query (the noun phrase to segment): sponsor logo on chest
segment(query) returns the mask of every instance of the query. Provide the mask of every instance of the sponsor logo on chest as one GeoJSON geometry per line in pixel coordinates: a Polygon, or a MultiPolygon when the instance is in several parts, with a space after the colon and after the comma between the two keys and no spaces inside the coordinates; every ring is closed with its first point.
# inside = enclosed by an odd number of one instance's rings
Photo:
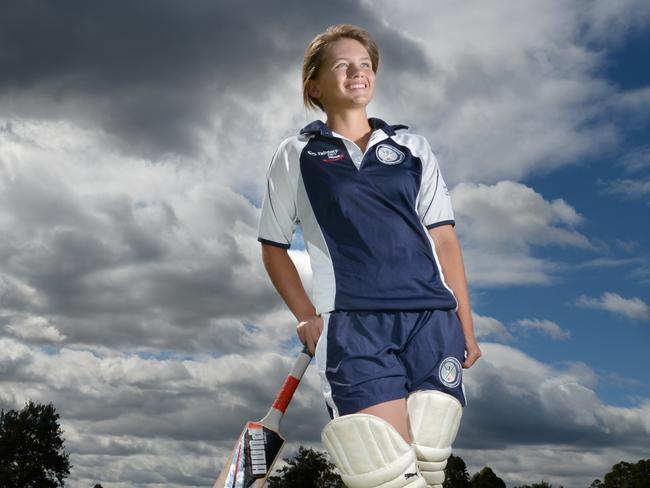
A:
{"type": "Polygon", "coordinates": [[[327,163],[338,161],[344,159],[344,154],[341,153],[340,149],[336,148],[338,149],[334,149],[322,151],[314,151],[308,150],[307,153],[308,155],[321,158],[322,162],[327,163]]]}

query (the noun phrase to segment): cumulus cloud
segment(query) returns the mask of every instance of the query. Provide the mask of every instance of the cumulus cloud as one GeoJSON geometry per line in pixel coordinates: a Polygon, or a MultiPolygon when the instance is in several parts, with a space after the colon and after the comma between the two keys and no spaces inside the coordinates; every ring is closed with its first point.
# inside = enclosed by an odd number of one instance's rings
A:
{"type": "MultiPolygon", "coordinates": [[[[56,326],[60,337],[66,336],[68,344],[223,352],[278,343],[291,334],[286,314],[282,322],[273,319],[274,309],[284,309],[263,268],[256,236],[259,211],[250,201],[221,183],[217,176],[204,168],[180,167],[168,162],[152,165],[142,160],[121,156],[107,146],[100,133],[62,124],[23,121],[12,128],[12,132],[0,134],[0,220],[3,224],[3,238],[0,247],[4,273],[0,276],[0,306],[12,333],[26,335],[28,329],[16,325],[26,313],[56,326]],[[265,324],[253,333],[245,329],[243,321],[265,324]]],[[[308,285],[309,276],[301,250],[292,253],[308,285]]],[[[39,326],[41,335],[54,339],[53,330],[31,323],[31,336],[39,326]]]]}
{"type": "Polygon", "coordinates": [[[523,284],[548,284],[563,265],[533,256],[532,249],[537,246],[567,246],[590,250],[595,247],[587,237],[574,229],[585,219],[570,205],[562,199],[546,200],[531,188],[523,184],[511,181],[501,181],[494,185],[463,183],[456,186],[451,193],[459,231],[463,244],[470,281],[475,284],[484,285],[523,284]]]}
{"type": "Polygon", "coordinates": [[[473,319],[476,337],[479,339],[484,340],[490,339],[503,341],[505,342],[512,341],[514,338],[503,323],[493,317],[483,316],[473,312],[473,319]]]}
{"type": "Polygon", "coordinates": [[[584,449],[571,449],[568,445],[561,449],[551,444],[535,446],[520,446],[516,449],[493,449],[487,448],[479,450],[454,449],[454,453],[466,460],[470,474],[476,472],[485,466],[491,466],[499,477],[505,480],[509,486],[521,486],[544,481],[555,487],[583,488],[588,486],[597,478],[602,479],[612,466],[620,462],[622,454],[633,462],[647,458],[647,453],[641,448],[627,450],[623,454],[618,447],[614,448],[584,449]]]}
{"type": "MultiPolygon", "coordinates": [[[[630,26],[640,25],[650,6],[644,1],[514,4],[470,2],[432,11],[427,2],[288,2],[285,11],[263,1],[243,7],[222,2],[195,2],[192,9],[168,0],[130,7],[126,24],[123,10],[109,3],[91,7],[81,0],[55,10],[45,1],[11,4],[0,17],[0,52],[10,61],[0,78],[0,367],[0,407],[20,408],[26,399],[53,401],[61,413],[74,467],[70,487],[81,488],[99,482],[118,488],[138,486],[209,486],[245,419],[262,417],[289,365],[295,320],[272,287],[261,264],[255,234],[265,171],[277,142],[320,114],[301,108],[300,63],[304,48],[316,33],[342,19],[371,29],[382,50],[377,96],[368,112],[394,123],[403,122],[430,139],[450,187],[467,180],[453,191],[471,282],[484,286],[551,283],[565,265],[534,255],[537,246],[563,246],[590,251],[595,245],[576,229],[585,219],[565,200],[547,200],[533,189],[509,180],[550,171],[612,146],[622,137],[616,120],[647,117],[648,90],[622,91],[599,78],[606,43],[618,40],[630,26]],[[46,46],[32,42],[35,37],[48,39],[46,46]],[[498,226],[482,225],[479,215],[498,226]]],[[[595,375],[585,367],[546,365],[512,349],[487,345],[481,362],[467,373],[475,410],[468,410],[460,450],[483,442],[474,455],[499,453],[510,480],[522,480],[556,460],[574,458],[573,435],[581,446],[602,446],[599,459],[578,458],[603,473],[609,444],[629,456],[648,443],[647,430],[639,422],[647,407],[612,408],[594,394],[595,375]],[[543,457],[544,448],[558,453],[543,457]]],[[[327,419],[312,366],[284,420],[291,428],[289,450],[299,444],[319,446],[319,430],[327,419]]],[[[510,341],[513,336],[497,318],[475,315],[480,338],[510,341]]],[[[299,248],[289,252],[308,289],[312,280],[306,253],[299,248]]],[[[556,462],[553,476],[568,486],[585,486],[569,475],[567,466],[556,462]]],[[[645,160],[629,158],[626,171],[645,170],[645,160]]]]}
{"type": "Polygon", "coordinates": [[[581,307],[605,310],[628,317],[632,319],[645,320],[650,318],[650,308],[647,303],[641,299],[636,297],[630,298],[625,298],[618,294],[613,292],[605,292],[598,298],[592,298],[582,294],[575,302],[577,306],[581,307]]]}
{"type": "Polygon", "coordinates": [[[25,340],[42,340],[55,343],[63,341],[65,338],[55,326],[49,323],[47,319],[43,317],[33,316],[27,316],[21,320],[17,320],[9,324],[6,328],[10,334],[25,340]]]}
{"type": "Polygon", "coordinates": [[[562,328],[556,323],[550,320],[538,319],[535,318],[531,319],[526,318],[518,320],[514,323],[514,328],[522,330],[533,330],[541,332],[549,336],[554,340],[566,340],[570,338],[570,333],[562,328]]]}
{"type": "Polygon", "coordinates": [[[415,125],[432,138],[433,146],[452,185],[465,180],[493,183],[503,179],[519,178],[532,172],[548,172],[579,158],[597,154],[612,147],[621,137],[619,130],[602,116],[615,108],[621,120],[634,114],[641,119],[647,117],[646,105],[638,103],[642,93],[635,94],[635,102],[623,100],[623,94],[596,74],[598,67],[605,61],[606,51],[592,48],[615,42],[633,26],[646,25],[649,7],[641,1],[623,2],[612,7],[603,2],[577,2],[570,7],[560,2],[515,6],[507,2],[498,2],[489,6],[475,2],[459,4],[451,8],[437,8],[433,16],[427,2],[411,1],[396,3],[386,0],[377,2],[389,26],[408,26],[404,31],[425,50],[432,67],[430,75],[425,80],[396,75],[384,82],[404,114],[415,114],[415,125]],[[400,89],[406,82],[409,87],[408,93],[400,89]],[[414,90],[423,96],[410,96],[414,90]]]}
{"type": "MultiPolygon", "coordinates": [[[[0,338],[0,368],[3,372],[3,387],[0,402],[3,408],[20,408],[28,397],[37,402],[53,402],[61,416],[65,440],[75,470],[71,486],[80,487],[93,480],[117,486],[207,486],[212,483],[246,420],[259,419],[266,413],[292,364],[295,351],[283,354],[272,351],[246,355],[234,354],[218,357],[202,356],[142,357],[138,355],[62,348],[54,353],[47,353],[14,340],[0,338]]],[[[291,440],[306,445],[317,441],[322,427],[329,418],[319,392],[319,380],[313,365],[308,370],[287,412],[285,423],[291,426],[291,440]]]]}
{"type": "MultiPolygon", "coordinates": [[[[70,486],[80,488],[94,481],[119,486],[209,486],[226,458],[245,420],[261,418],[265,414],[290,368],[298,348],[281,353],[275,351],[209,356],[122,354],[112,350],[81,350],[63,347],[52,353],[7,337],[0,340],[3,381],[0,403],[4,408],[20,408],[28,397],[38,402],[53,402],[61,416],[65,439],[75,469],[70,486]]],[[[628,408],[608,405],[595,394],[600,377],[583,363],[546,364],[511,347],[482,342],[483,357],[464,374],[469,402],[455,448],[471,466],[489,465],[510,482],[531,479],[531,474],[542,473],[556,482],[562,479],[565,486],[584,486],[584,477],[600,475],[621,458],[631,459],[650,442],[650,403],[642,402],[628,408]],[[571,472],[567,463],[545,464],[535,455],[548,450],[565,459],[578,450],[590,461],[587,467],[571,472]]],[[[289,442],[287,454],[299,444],[322,449],[319,432],[329,419],[319,388],[319,379],[313,364],[307,371],[282,423],[289,442]]]]}
{"type": "Polygon", "coordinates": [[[609,405],[601,400],[596,393],[599,378],[594,371],[582,363],[551,364],[542,362],[506,345],[482,343],[483,358],[465,373],[468,402],[455,451],[464,454],[476,470],[487,463],[510,483],[547,480],[555,485],[561,482],[566,486],[584,486],[608,471],[611,466],[622,459],[637,459],[650,438],[650,401],[643,400],[635,406],[621,407],[609,405]],[[544,462],[561,454],[572,457],[574,452],[581,452],[581,458],[589,463],[582,469],[568,462],[556,464],[544,462]],[[546,452],[541,459],[535,455],[546,452]],[[533,473],[540,474],[536,480],[533,473]]]}
{"type": "Polygon", "coordinates": [[[191,10],[165,0],[154,10],[137,5],[128,11],[133,22],[122,25],[119,33],[111,27],[120,21],[122,12],[112,4],[92,9],[77,0],[65,15],[38,1],[40,25],[12,21],[30,15],[23,4],[9,6],[0,24],[5,58],[15,60],[0,82],[0,110],[20,118],[37,116],[52,120],[64,118],[81,126],[99,126],[122,152],[154,161],[179,157],[235,167],[228,171],[240,186],[249,185],[250,169],[269,159],[280,135],[285,135],[320,113],[307,113],[301,108],[300,63],[307,43],[326,26],[342,21],[338,12],[345,12],[346,21],[369,28],[379,42],[382,54],[377,97],[373,107],[385,118],[407,123],[430,137],[444,164],[451,185],[463,180],[493,182],[557,168],[611,146],[621,138],[618,127],[603,115],[614,106],[620,107],[620,117],[643,112],[638,103],[615,102],[622,95],[598,75],[606,51],[593,48],[612,41],[612,32],[622,33],[640,22],[648,8],[644,2],[622,2],[613,8],[596,5],[602,2],[550,3],[514,7],[504,1],[489,6],[473,1],[438,10],[432,19],[429,5],[422,2],[330,2],[327,6],[295,1],[284,6],[292,11],[290,17],[265,2],[255,2],[256,19],[265,18],[264,29],[245,10],[226,4],[202,2],[191,10]],[[51,39],[47,52],[36,50],[28,40],[37,34],[51,39]],[[86,45],[82,53],[71,46],[86,45]],[[123,55],[126,42],[130,56],[123,55]],[[51,31],[67,35],[47,35],[51,31]]]}

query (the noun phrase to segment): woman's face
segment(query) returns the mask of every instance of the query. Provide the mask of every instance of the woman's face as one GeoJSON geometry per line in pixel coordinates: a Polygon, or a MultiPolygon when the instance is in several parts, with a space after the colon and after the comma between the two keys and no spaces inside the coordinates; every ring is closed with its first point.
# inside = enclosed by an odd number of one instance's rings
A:
{"type": "Polygon", "coordinates": [[[365,107],[371,100],[374,92],[375,74],[372,69],[372,62],[365,48],[359,41],[348,38],[341,38],[330,46],[326,52],[316,80],[312,80],[309,94],[318,99],[327,111],[334,111],[340,109],[365,107]]]}

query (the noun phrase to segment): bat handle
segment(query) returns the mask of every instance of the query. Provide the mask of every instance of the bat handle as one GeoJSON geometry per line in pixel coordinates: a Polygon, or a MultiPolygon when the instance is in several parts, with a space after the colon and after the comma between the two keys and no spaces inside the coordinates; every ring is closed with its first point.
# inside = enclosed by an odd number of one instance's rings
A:
{"type": "Polygon", "coordinates": [[[312,357],[306,345],[297,358],[292,368],[280,390],[271,408],[260,422],[272,428],[279,429],[280,420],[293,396],[295,391],[309,364],[312,357]]]}

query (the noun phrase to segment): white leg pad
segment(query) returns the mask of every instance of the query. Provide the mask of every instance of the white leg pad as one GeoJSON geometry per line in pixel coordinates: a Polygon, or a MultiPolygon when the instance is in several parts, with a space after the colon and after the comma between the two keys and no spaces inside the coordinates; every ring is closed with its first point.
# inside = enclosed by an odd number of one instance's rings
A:
{"type": "Polygon", "coordinates": [[[335,418],[322,429],[321,438],[334,463],[339,470],[343,481],[349,488],[426,488],[426,484],[418,468],[415,452],[391,424],[379,417],[367,414],[350,414],[335,418]]]}
{"type": "Polygon", "coordinates": [[[460,424],[462,413],[462,405],[455,397],[439,391],[431,390],[421,390],[413,393],[407,398],[407,405],[412,443],[418,460],[418,466],[429,487],[440,488],[445,479],[444,470],[451,452],[451,446],[456,437],[460,424]]]}

